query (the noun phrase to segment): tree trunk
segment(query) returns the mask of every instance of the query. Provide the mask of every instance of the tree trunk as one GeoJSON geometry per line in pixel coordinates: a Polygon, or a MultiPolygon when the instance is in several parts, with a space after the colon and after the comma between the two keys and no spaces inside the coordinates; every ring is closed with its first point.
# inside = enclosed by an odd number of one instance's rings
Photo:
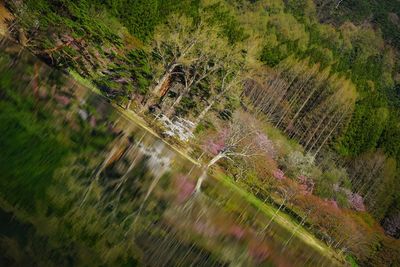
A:
{"type": "MultiPolygon", "coordinates": [[[[299,109],[290,121],[289,125],[291,124],[295,125],[295,121],[300,114],[301,112],[307,104],[308,102],[317,90],[318,88],[316,85],[313,90],[308,95],[306,99],[303,103],[299,109]]],[[[288,130],[288,127],[286,127],[285,132],[289,131],[288,130]]]]}
{"type": "Polygon", "coordinates": [[[125,107],[126,110],[129,110],[132,103],[132,99],[130,98],[127,103],[125,107]]]}
{"type": "Polygon", "coordinates": [[[207,165],[204,169],[202,174],[199,178],[196,184],[196,186],[194,191],[195,193],[199,193],[201,190],[202,183],[203,183],[207,176],[207,173],[208,169],[221,159],[225,157],[227,155],[224,153],[219,153],[218,155],[214,156],[214,157],[207,165]]]}
{"type": "Polygon", "coordinates": [[[133,100],[134,94],[133,96],[133,92],[132,92],[129,97],[128,101],[125,107],[126,110],[129,110],[131,106],[133,100]]]}
{"type": "Polygon", "coordinates": [[[227,156],[226,155],[225,153],[220,153],[214,157],[207,165],[207,169],[208,169],[215,164],[221,159],[227,156]]]}
{"type": "Polygon", "coordinates": [[[196,194],[201,192],[201,188],[202,184],[203,183],[207,176],[207,169],[206,167],[203,171],[203,172],[197,181],[196,186],[194,192],[196,194]]]}
{"type": "Polygon", "coordinates": [[[174,63],[169,66],[167,70],[161,78],[157,83],[157,85],[153,88],[152,93],[156,96],[161,97],[161,95],[160,94],[164,85],[169,79],[171,75],[174,70],[178,65],[179,64],[174,63]]]}
{"type": "Polygon", "coordinates": [[[214,98],[209,104],[199,115],[194,122],[194,125],[193,130],[197,128],[198,124],[203,120],[205,116],[209,111],[215,103],[216,102],[216,98],[214,98]]]}
{"type": "MultiPolygon", "coordinates": [[[[322,118],[323,119],[320,119],[317,125],[314,130],[308,138],[308,139],[305,144],[304,147],[307,151],[307,149],[309,146],[311,142],[317,133],[319,129],[322,125],[322,124],[325,120],[327,118],[328,112],[326,112],[322,118]]],[[[301,139],[300,141],[302,141],[301,139]]]]}
{"type": "Polygon", "coordinates": [[[184,96],[186,96],[189,91],[190,91],[190,87],[186,87],[182,92],[167,111],[166,110],[165,114],[169,119],[175,112],[175,107],[179,105],[184,96]]]}
{"type": "Polygon", "coordinates": [[[339,120],[332,129],[323,141],[321,145],[319,146],[317,150],[314,154],[314,157],[316,157],[321,149],[329,139],[333,132],[334,132],[341,122],[345,114],[346,113],[343,113],[339,120]]]}

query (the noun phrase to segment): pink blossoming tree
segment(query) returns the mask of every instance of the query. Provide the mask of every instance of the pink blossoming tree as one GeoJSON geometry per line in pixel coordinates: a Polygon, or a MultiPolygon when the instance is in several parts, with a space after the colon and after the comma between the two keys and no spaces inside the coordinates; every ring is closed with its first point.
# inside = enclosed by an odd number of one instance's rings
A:
{"type": "Polygon", "coordinates": [[[348,200],[350,204],[350,205],[354,210],[359,211],[365,211],[366,209],[364,203],[363,197],[357,193],[353,193],[351,191],[348,195],[348,200]]]}
{"type": "MultiPolygon", "coordinates": [[[[261,135],[253,123],[249,122],[248,115],[241,113],[235,113],[231,122],[225,127],[219,130],[217,134],[206,139],[204,146],[205,151],[212,156],[211,160],[206,164],[205,171],[206,171],[222,159],[227,159],[233,162],[237,162],[238,159],[246,161],[255,156],[265,153],[271,153],[272,149],[271,145],[265,137],[261,137],[264,142],[260,143],[258,142],[261,135]]],[[[206,175],[201,175],[196,186],[196,191],[199,191],[202,183],[206,177],[206,175]]]]}

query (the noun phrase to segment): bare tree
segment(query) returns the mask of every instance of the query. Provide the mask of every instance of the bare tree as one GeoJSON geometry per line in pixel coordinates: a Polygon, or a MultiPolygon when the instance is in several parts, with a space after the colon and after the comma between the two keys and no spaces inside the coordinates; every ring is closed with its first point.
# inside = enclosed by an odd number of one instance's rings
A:
{"type": "MultiPolygon", "coordinates": [[[[260,154],[260,145],[257,141],[256,135],[257,131],[256,127],[246,119],[246,114],[238,112],[234,114],[232,121],[228,125],[228,126],[220,130],[217,135],[206,141],[205,148],[212,156],[212,157],[204,168],[205,172],[219,161],[222,159],[227,159],[233,162],[239,159],[246,161],[260,154]]],[[[200,191],[202,183],[207,176],[203,175],[197,180],[196,191],[200,191]]]]}
{"type": "Polygon", "coordinates": [[[198,125],[204,118],[217,101],[220,101],[223,97],[225,95],[230,91],[234,90],[240,85],[242,80],[239,73],[235,73],[231,70],[221,72],[218,78],[221,78],[221,83],[216,85],[216,82],[212,81],[209,86],[210,86],[210,90],[215,93],[211,96],[211,99],[207,102],[207,106],[201,111],[194,121],[194,125],[193,129],[195,129],[198,125]],[[235,77],[229,77],[233,75],[235,77]]]}
{"type": "Polygon", "coordinates": [[[199,114],[194,121],[194,125],[193,129],[195,129],[199,123],[203,120],[206,115],[215,104],[217,101],[221,101],[223,97],[229,93],[237,92],[241,89],[243,81],[245,70],[245,65],[244,61],[245,59],[240,53],[239,49],[232,49],[231,52],[226,55],[223,63],[223,67],[218,71],[209,77],[210,78],[206,81],[212,96],[208,101],[206,106],[199,114]]]}
{"type": "Polygon", "coordinates": [[[222,100],[225,95],[237,93],[242,90],[245,77],[249,75],[250,66],[257,67],[258,61],[256,60],[259,56],[261,49],[262,49],[261,40],[257,35],[253,37],[248,39],[239,45],[228,45],[227,42],[223,42],[216,46],[220,49],[212,49],[218,53],[217,57],[220,64],[220,69],[211,75],[209,77],[206,81],[206,85],[208,87],[211,94],[211,98],[207,102],[206,106],[195,119],[193,129],[195,129],[199,123],[203,120],[206,115],[217,102],[222,100]]]}
{"type": "MultiPolygon", "coordinates": [[[[156,28],[154,39],[152,45],[152,53],[154,57],[153,63],[153,67],[155,79],[154,86],[151,91],[152,98],[159,98],[166,94],[168,90],[171,77],[179,68],[189,68],[196,62],[204,60],[200,52],[210,44],[210,38],[215,37],[218,28],[211,26],[206,23],[208,15],[204,15],[198,22],[192,19],[182,15],[174,14],[163,24],[156,28]]],[[[146,103],[148,107],[150,103],[146,103]]]]}
{"type": "Polygon", "coordinates": [[[179,105],[183,98],[188,95],[192,88],[197,85],[203,81],[208,77],[219,70],[222,65],[217,62],[211,62],[211,58],[213,58],[212,54],[207,55],[203,54],[203,55],[199,56],[198,60],[194,64],[181,67],[181,71],[177,73],[182,77],[183,83],[183,89],[180,91],[178,96],[173,103],[166,112],[166,115],[169,117],[174,114],[175,108],[179,105]]]}
{"type": "Polygon", "coordinates": [[[213,86],[210,81],[215,82],[215,79],[223,79],[225,74],[228,73],[227,76],[237,71],[236,65],[240,64],[241,60],[239,54],[239,47],[229,47],[228,40],[219,35],[220,31],[218,27],[210,27],[211,30],[208,33],[208,41],[197,47],[195,49],[196,58],[189,64],[182,65],[175,74],[182,79],[183,88],[167,112],[167,116],[171,116],[184,97],[188,95],[193,88],[203,82],[205,86],[213,86]]]}

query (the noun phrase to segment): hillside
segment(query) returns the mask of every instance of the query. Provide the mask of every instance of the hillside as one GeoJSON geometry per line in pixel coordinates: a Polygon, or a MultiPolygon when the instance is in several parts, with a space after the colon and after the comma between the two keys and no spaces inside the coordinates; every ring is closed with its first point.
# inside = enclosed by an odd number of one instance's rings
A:
{"type": "Polygon", "coordinates": [[[70,1],[25,0],[4,2],[10,13],[0,24],[7,36],[17,41],[50,66],[74,75],[97,89],[114,104],[138,114],[163,136],[195,157],[200,157],[209,171],[224,177],[258,198],[289,214],[293,220],[302,225],[329,246],[363,266],[397,266],[400,262],[400,9],[400,1],[350,0],[336,1],[318,0],[94,0],[70,1]],[[179,125],[190,128],[189,133],[173,132],[179,125]]]}

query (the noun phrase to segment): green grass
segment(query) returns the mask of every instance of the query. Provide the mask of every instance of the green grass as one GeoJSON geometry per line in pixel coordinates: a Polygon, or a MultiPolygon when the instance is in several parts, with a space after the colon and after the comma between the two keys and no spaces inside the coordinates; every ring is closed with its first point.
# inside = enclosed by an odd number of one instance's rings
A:
{"type": "Polygon", "coordinates": [[[68,71],[72,78],[82,85],[88,88],[97,94],[101,95],[101,93],[100,91],[90,80],[86,79],[80,75],[80,74],[75,71],[71,69],[68,70],[70,71],[68,71]]]}
{"type": "Polygon", "coordinates": [[[0,190],[2,195],[25,208],[34,208],[35,200],[39,200],[44,198],[47,187],[51,184],[53,173],[59,166],[64,156],[68,153],[67,149],[48,128],[42,126],[32,114],[28,111],[17,110],[15,106],[0,101],[0,121],[2,137],[1,136],[0,147],[1,154],[0,161],[0,171],[1,175],[0,184],[0,190]]]}
{"type": "Polygon", "coordinates": [[[346,259],[348,263],[349,263],[351,267],[359,267],[359,266],[356,261],[351,255],[347,255],[346,259]]]}

